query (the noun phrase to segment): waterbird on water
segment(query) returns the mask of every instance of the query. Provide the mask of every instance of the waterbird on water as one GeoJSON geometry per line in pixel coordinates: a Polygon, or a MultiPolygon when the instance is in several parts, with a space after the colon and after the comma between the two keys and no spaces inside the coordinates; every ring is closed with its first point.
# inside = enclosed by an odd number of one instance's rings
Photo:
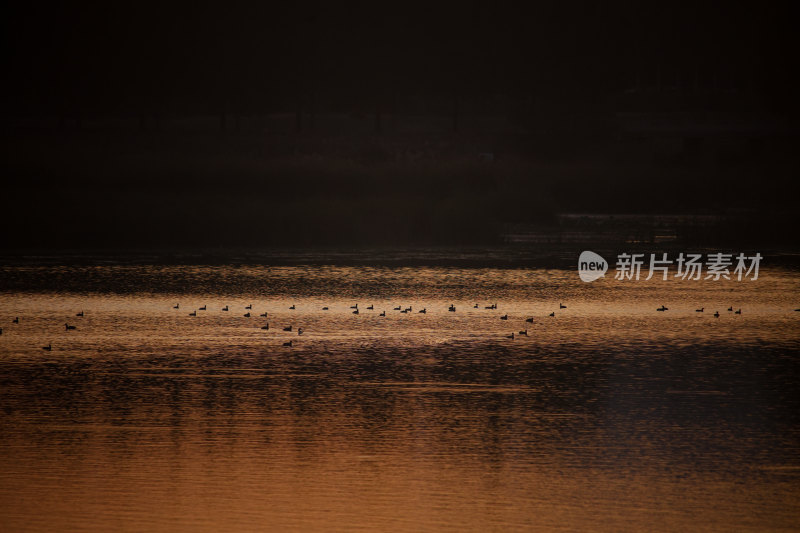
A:
{"type": "Polygon", "coordinates": [[[480,308],[479,307],[479,304],[477,303],[476,302],[473,308],[476,309],[480,308]]]}
{"type": "Polygon", "coordinates": [[[399,311],[401,310],[401,306],[398,306],[393,309],[394,310],[399,311]]]}
{"type": "Polygon", "coordinates": [[[292,330],[292,326],[290,325],[290,326],[285,327],[284,326],[283,331],[291,332],[292,330]]]}
{"type": "Polygon", "coordinates": [[[739,314],[740,315],[742,314],[741,309],[740,307],[736,312],[735,310],[735,314],[739,314]]]}
{"type": "Polygon", "coordinates": [[[265,312],[259,315],[262,317],[266,317],[269,315],[267,314],[269,313],[265,312]]]}
{"type": "Polygon", "coordinates": [[[246,317],[250,317],[252,315],[249,313],[250,312],[246,313],[242,316],[246,317]]]}
{"type": "Polygon", "coordinates": [[[508,315],[506,314],[502,316],[499,318],[502,320],[508,320],[508,315]]]}
{"type": "Polygon", "coordinates": [[[291,347],[292,347],[293,340],[292,342],[291,340],[282,344],[284,345],[282,346],[291,347]]]}
{"type": "Polygon", "coordinates": [[[357,309],[356,309],[351,313],[357,315],[359,314],[359,310],[357,309]]]}
{"type": "Polygon", "coordinates": [[[203,305],[203,306],[198,309],[202,311],[203,311],[207,310],[207,306],[205,305],[203,305]]]}
{"type": "Polygon", "coordinates": [[[262,330],[269,330],[269,323],[265,324],[267,325],[261,327],[262,330]]]}
{"type": "Polygon", "coordinates": [[[229,309],[227,305],[221,309],[223,310],[221,311],[227,311],[225,312],[229,311],[229,309]]]}
{"type": "Polygon", "coordinates": [[[699,309],[694,310],[696,311],[694,312],[700,312],[700,313],[704,312],[704,307],[703,307],[699,309]]]}
{"type": "Polygon", "coordinates": [[[294,304],[292,304],[289,308],[290,310],[294,310],[296,308],[294,304]]]}
{"type": "Polygon", "coordinates": [[[533,323],[534,320],[533,317],[531,317],[526,319],[526,323],[533,323]]]}
{"type": "Polygon", "coordinates": [[[196,310],[194,311],[189,313],[189,316],[197,316],[197,314],[196,310]]]}
{"type": "Polygon", "coordinates": [[[52,350],[52,345],[50,344],[47,345],[49,346],[42,347],[43,350],[50,351],[52,350]]]}
{"type": "Polygon", "coordinates": [[[179,309],[179,303],[176,303],[175,307],[174,305],[173,308],[175,309],[179,309]]]}
{"type": "Polygon", "coordinates": [[[661,312],[668,310],[668,308],[666,308],[662,303],[662,305],[661,307],[656,309],[658,311],[663,311],[661,312]]]}
{"type": "Polygon", "coordinates": [[[716,311],[713,316],[716,318],[719,318],[720,315],[718,311],[716,311]]]}
{"type": "Polygon", "coordinates": [[[734,311],[733,310],[732,306],[730,306],[727,310],[730,312],[734,311]]]}
{"type": "Polygon", "coordinates": [[[560,309],[565,309],[568,307],[560,303],[559,306],[560,309]]]}
{"type": "Polygon", "coordinates": [[[524,336],[528,336],[528,330],[526,329],[518,332],[520,333],[517,334],[524,336]]]}
{"type": "Polygon", "coordinates": [[[3,331],[1,327],[0,329],[0,334],[1,336],[3,331]]]}
{"type": "Polygon", "coordinates": [[[302,335],[304,331],[302,327],[298,328],[298,332],[297,330],[298,335],[302,335]]]}
{"type": "Polygon", "coordinates": [[[373,310],[374,308],[374,307],[372,304],[368,306],[367,309],[368,310],[373,310]]]}
{"type": "Polygon", "coordinates": [[[449,312],[455,312],[456,310],[455,305],[453,304],[451,304],[448,309],[449,312]]]}
{"type": "Polygon", "coordinates": [[[248,304],[250,305],[245,306],[246,311],[247,310],[251,310],[252,308],[252,304],[248,304]]]}
{"type": "Polygon", "coordinates": [[[329,310],[329,307],[326,306],[321,309],[326,311],[329,310]]]}
{"type": "Polygon", "coordinates": [[[15,317],[13,321],[11,321],[15,324],[18,324],[19,322],[19,317],[15,317]]]}
{"type": "Polygon", "coordinates": [[[76,314],[76,317],[83,317],[84,315],[84,311],[80,311],[80,312],[76,314]]]}
{"type": "Polygon", "coordinates": [[[356,309],[358,308],[358,304],[357,303],[354,305],[349,307],[352,309],[356,309]]]}
{"type": "Polygon", "coordinates": [[[386,316],[386,312],[385,310],[383,311],[379,314],[380,317],[384,317],[386,316]]]}
{"type": "Polygon", "coordinates": [[[424,309],[419,310],[419,313],[426,314],[426,308],[422,308],[424,309]]]}
{"type": "Polygon", "coordinates": [[[511,335],[507,336],[507,338],[509,338],[513,340],[515,337],[515,335],[512,331],[511,335]]]}
{"type": "Polygon", "coordinates": [[[549,315],[550,317],[554,317],[555,316],[555,312],[551,312],[549,315]]]}
{"type": "Polygon", "coordinates": [[[76,326],[70,325],[66,323],[65,324],[65,330],[75,330],[77,329],[76,326]]]}

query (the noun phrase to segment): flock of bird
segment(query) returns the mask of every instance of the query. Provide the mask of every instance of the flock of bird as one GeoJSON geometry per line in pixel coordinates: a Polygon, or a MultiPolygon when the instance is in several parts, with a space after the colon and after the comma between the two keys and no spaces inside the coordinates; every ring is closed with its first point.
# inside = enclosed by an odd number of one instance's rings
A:
{"type": "MultiPolygon", "coordinates": [[[[393,307],[393,311],[398,311],[403,314],[413,313],[412,306],[405,307],[401,306],[393,307]]],[[[514,339],[517,335],[528,336],[527,328],[516,333],[512,332],[507,338],[514,339]]],[[[189,316],[196,317],[198,311],[207,311],[207,305],[205,305],[189,313],[189,316]]],[[[358,303],[350,307],[352,314],[359,315],[361,310],[358,303]]],[[[248,311],[242,316],[251,318],[252,303],[243,308],[248,311]]],[[[487,310],[496,310],[498,307],[496,302],[483,308],[487,310]]],[[[293,332],[293,326],[289,325],[283,328],[283,332],[293,332]]],[[[455,304],[451,304],[448,308],[448,312],[456,312],[456,308],[455,304]]],[[[418,314],[427,314],[427,308],[422,308],[417,311],[418,314]]],[[[283,346],[289,347],[293,346],[293,341],[283,342],[283,346]]],[[[229,312],[231,308],[227,305],[220,309],[224,312],[229,312]]],[[[386,317],[386,310],[382,310],[378,315],[380,317],[386,317]]],[[[304,329],[301,327],[296,330],[298,335],[302,335],[304,329]]],[[[373,311],[375,306],[371,304],[364,309],[373,311]]],[[[508,314],[500,316],[500,320],[508,320],[508,314]]],[[[260,329],[270,330],[270,324],[268,323],[260,329]]],[[[533,323],[533,317],[526,318],[526,323],[533,323]]],[[[322,306],[321,311],[329,311],[329,306],[322,306]]],[[[287,309],[292,310],[296,310],[296,305],[293,304],[287,309]]],[[[261,317],[268,317],[268,313],[264,312],[259,315],[261,317]]],[[[568,307],[559,303],[559,309],[565,309],[568,307]]],[[[173,309],[180,309],[180,304],[177,302],[173,309]]],[[[480,305],[476,302],[473,309],[479,309],[480,305]]],[[[549,316],[554,317],[556,312],[551,312],[549,316]]]]}
{"type": "MultiPolygon", "coordinates": [[[[284,332],[296,332],[298,336],[303,334],[304,330],[301,326],[295,330],[291,324],[282,328],[284,332]]],[[[512,331],[506,338],[514,339],[518,336],[529,336],[527,328],[516,333],[512,331]]],[[[404,314],[413,312],[412,307],[397,306],[392,309],[404,314]]],[[[187,314],[192,317],[198,317],[198,311],[208,311],[207,305],[203,305],[187,314]]],[[[245,312],[243,316],[248,318],[252,316],[252,303],[244,307],[245,312]]],[[[350,307],[352,314],[359,315],[360,311],[358,303],[350,307]]],[[[742,308],[734,310],[732,306],[726,310],[737,315],[742,315],[742,308]]],[[[484,307],[485,310],[498,310],[497,302],[484,307]]],[[[77,330],[77,326],[65,323],[65,331],[77,330]]],[[[655,310],[664,313],[670,309],[663,305],[655,310]]],[[[448,312],[456,312],[456,304],[451,304],[448,308],[448,312]]],[[[417,314],[427,314],[427,307],[417,310],[417,314]]],[[[534,317],[529,317],[524,320],[527,325],[534,322],[534,317]]],[[[52,351],[52,343],[41,348],[46,351],[52,351]]],[[[286,347],[293,347],[293,340],[282,343],[286,347]]],[[[230,307],[226,305],[221,308],[221,312],[230,312],[230,307]]],[[[505,321],[509,319],[507,312],[498,318],[505,321]]],[[[19,316],[12,319],[12,324],[19,324],[19,316]]],[[[84,311],[80,311],[75,316],[81,318],[85,316],[84,311]]],[[[266,330],[271,329],[268,321],[261,329],[266,330]]],[[[702,314],[706,309],[702,307],[694,311],[702,314]]],[[[386,317],[386,309],[377,315],[381,317],[386,317]]],[[[265,311],[258,316],[267,318],[269,314],[265,311]]],[[[369,305],[364,309],[374,311],[374,305],[369,305]]],[[[566,305],[559,303],[559,309],[567,309],[566,305]]],[[[716,319],[721,316],[718,310],[713,315],[716,319]]],[[[324,306],[320,309],[327,312],[330,307],[324,306]]],[[[473,309],[480,309],[480,305],[476,302],[473,309]]],[[[288,309],[294,311],[297,307],[293,304],[288,309]]],[[[555,310],[547,316],[555,318],[555,310]]],[[[176,303],[173,309],[180,309],[180,304],[176,303]]],[[[0,336],[4,329],[0,326],[0,336]]],[[[795,312],[800,312],[798,307],[795,312]]]]}

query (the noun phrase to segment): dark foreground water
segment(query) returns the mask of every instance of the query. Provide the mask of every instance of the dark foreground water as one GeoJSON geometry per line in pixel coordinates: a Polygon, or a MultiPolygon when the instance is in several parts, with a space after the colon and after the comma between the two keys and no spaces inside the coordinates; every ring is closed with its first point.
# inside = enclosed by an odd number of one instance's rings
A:
{"type": "Polygon", "coordinates": [[[520,268],[140,265],[72,266],[32,264],[2,267],[0,310],[0,531],[254,531],[258,530],[509,531],[521,530],[732,531],[797,530],[800,525],[800,394],[800,277],[794,271],[763,268],[758,281],[579,281],[575,271],[520,268]]]}

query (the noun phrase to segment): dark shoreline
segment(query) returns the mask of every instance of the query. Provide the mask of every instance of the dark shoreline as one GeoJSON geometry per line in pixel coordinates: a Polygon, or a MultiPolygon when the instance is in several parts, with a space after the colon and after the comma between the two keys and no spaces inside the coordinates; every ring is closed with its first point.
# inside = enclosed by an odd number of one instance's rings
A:
{"type": "Polygon", "coordinates": [[[673,244],[628,244],[584,243],[564,245],[507,245],[480,247],[350,247],[171,249],[87,250],[7,250],[0,252],[0,267],[57,266],[147,265],[188,265],[335,266],[417,267],[508,268],[546,268],[570,270],[576,268],[577,256],[584,250],[591,250],[607,258],[615,257],[620,253],[667,253],[671,256],[681,253],[762,253],[762,266],[775,266],[792,269],[800,269],[800,251],[797,247],[761,248],[727,246],[701,247],[673,244]]]}

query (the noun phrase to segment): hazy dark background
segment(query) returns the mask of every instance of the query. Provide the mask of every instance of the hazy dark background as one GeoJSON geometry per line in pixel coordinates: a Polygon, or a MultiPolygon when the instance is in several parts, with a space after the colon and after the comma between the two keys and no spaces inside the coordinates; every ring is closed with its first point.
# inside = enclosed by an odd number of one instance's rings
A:
{"type": "Polygon", "coordinates": [[[268,4],[159,4],[123,3],[19,4],[2,8],[4,85],[2,226],[4,249],[328,245],[478,244],[503,242],[509,233],[564,232],[563,213],[612,213],[714,215],[702,231],[682,232],[681,238],[694,244],[794,244],[797,119],[795,32],[796,13],[775,5],[696,5],[692,3],[544,3],[521,7],[501,2],[268,4]]]}

